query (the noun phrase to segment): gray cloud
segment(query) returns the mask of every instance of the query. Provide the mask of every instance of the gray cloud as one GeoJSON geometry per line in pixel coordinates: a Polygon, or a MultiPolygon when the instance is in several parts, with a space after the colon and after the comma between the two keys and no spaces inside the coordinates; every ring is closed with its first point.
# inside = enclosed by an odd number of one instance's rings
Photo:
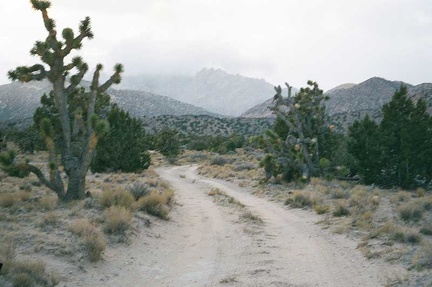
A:
{"type": "MultiPolygon", "coordinates": [[[[326,1],[316,0],[247,0],[156,0],[142,1],[130,0],[116,1],[112,0],[100,1],[77,0],[67,1],[53,0],[52,15],[57,19],[59,27],[71,26],[75,29],[83,16],[92,16],[95,39],[85,44],[82,54],[91,65],[101,62],[108,68],[117,62],[123,62],[129,74],[192,74],[204,67],[220,67],[231,73],[237,73],[266,79],[276,85],[288,81],[297,86],[304,85],[308,79],[316,80],[326,89],[345,82],[359,82],[373,76],[378,76],[415,83],[430,81],[430,71],[432,67],[430,52],[432,41],[432,3],[427,0],[330,0],[326,1]]],[[[34,63],[27,53],[34,41],[45,37],[39,14],[31,10],[27,1],[12,1],[9,8],[0,10],[0,19],[5,22],[0,27],[0,56],[0,83],[6,83],[5,72],[17,65],[34,63]]]]}

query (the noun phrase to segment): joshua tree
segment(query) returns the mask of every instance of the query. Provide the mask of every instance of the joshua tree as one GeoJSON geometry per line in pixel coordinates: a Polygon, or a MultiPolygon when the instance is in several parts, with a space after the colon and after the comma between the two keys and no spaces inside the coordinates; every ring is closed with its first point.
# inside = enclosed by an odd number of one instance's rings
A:
{"type": "Polygon", "coordinates": [[[316,176],[321,175],[321,166],[325,160],[320,157],[320,146],[324,136],[330,128],[326,125],[326,117],[325,108],[323,102],[326,98],[316,82],[308,81],[309,87],[301,88],[296,95],[292,96],[291,91],[291,86],[287,84],[288,92],[288,97],[283,97],[281,86],[275,87],[276,93],[274,97],[275,106],[272,109],[277,117],[274,129],[267,133],[266,147],[269,153],[262,163],[268,173],[266,178],[280,174],[288,181],[301,178],[308,179],[312,176],[316,176]]]}
{"type": "Polygon", "coordinates": [[[40,131],[45,141],[49,154],[49,177],[45,175],[42,170],[29,162],[19,162],[12,151],[2,155],[0,161],[3,169],[11,175],[20,176],[26,176],[31,172],[35,174],[43,184],[55,192],[60,200],[81,199],[85,197],[85,180],[90,164],[93,152],[99,140],[108,130],[107,122],[99,119],[95,112],[95,99],[108,89],[111,85],[120,83],[123,67],[120,63],[115,66],[113,75],[103,84],[98,83],[102,66],[98,64],[93,74],[90,88],[86,90],[79,86],[81,81],[88,70],[88,66],[81,57],[74,57],[69,64],[67,58],[73,50],[79,50],[82,46],[82,41],[87,38],[93,39],[89,16],[80,22],[79,33],[76,37],[72,29],[66,27],[61,34],[63,39],[59,39],[54,21],[47,13],[52,3],[42,0],[30,0],[34,9],[41,12],[44,25],[48,33],[47,38],[43,41],[37,41],[29,53],[34,56],[39,57],[42,63],[31,66],[24,66],[18,67],[7,74],[12,81],[18,80],[22,82],[39,81],[47,79],[52,83],[52,93],[60,122],[62,143],[59,147],[55,145],[52,123],[47,119],[42,119],[40,123],[40,131]],[[83,105],[68,105],[68,101],[75,98],[84,98],[83,105]],[[65,185],[61,176],[61,169],[67,174],[67,189],[65,185]]]}

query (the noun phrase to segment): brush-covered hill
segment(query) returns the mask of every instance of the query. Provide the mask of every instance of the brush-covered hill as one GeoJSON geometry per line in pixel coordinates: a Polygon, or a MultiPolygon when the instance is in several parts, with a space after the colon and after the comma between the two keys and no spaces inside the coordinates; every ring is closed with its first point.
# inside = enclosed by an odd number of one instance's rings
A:
{"type": "Polygon", "coordinates": [[[181,135],[204,136],[214,136],[216,135],[227,136],[235,134],[239,135],[243,135],[247,137],[260,134],[271,128],[274,120],[266,118],[227,118],[202,115],[186,115],[182,116],[162,115],[163,116],[149,117],[144,118],[143,122],[149,131],[160,130],[164,128],[176,129],[181,135]]]}
{"type": "Polygon", "coordinates": [[[274,86],[262,79],[251,78],[238,75],[230,74],[220,69],[214,69],[210,68],[201,70],[192,77],[182,76],[145,76],[125,77],[121,85],[122,88],[147,91],[151,93],[160,94],[197,106],[201,107],[209,111],[226,116],[238,116],[247,110],[263,102],[274,94],[274,86]]]}
{"type": "MultiPolygon", "coordinates": [[[[157,95],[143,91],[123,90],[111,89],[107,92],[111,95],[113,102],[129,111],[132,116],[138,117],[163,115],[167,114],[172,115],[215,115],[201,108],[164,96],[157,95]]],[[[31,119],[35,110],[40,104],[40,98],[45,93],[49,93],[51,86],[49,82],[45,81],[33,82],[24,84],[16,82],[0,86],[0,121],[17,122],[27,119],[31,119]]]]}

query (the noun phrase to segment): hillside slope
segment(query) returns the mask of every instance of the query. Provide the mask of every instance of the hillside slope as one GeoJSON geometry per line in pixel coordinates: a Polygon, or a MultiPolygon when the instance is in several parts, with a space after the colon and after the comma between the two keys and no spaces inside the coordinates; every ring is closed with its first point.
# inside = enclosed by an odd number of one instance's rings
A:
{"type": "MultiPolygon", "coordinates": [[[[111,89],[107,92],[111,95],[113,102],[129,111],[131,115],[136,117],[166,115],[164,114],[175,115],[215,115],[203,109],[167,97],[153,94],[141,91],[123,90],[111,89]]],[[[51,89],[50,83],[46,81],[34,82],[24,84],[16,82],[0,86],[0,121],[20,121],[24,119],[28,119],[32,117],[35,110],[40,104],[40,98],[44,93],[48,93],[51,89]]]]}

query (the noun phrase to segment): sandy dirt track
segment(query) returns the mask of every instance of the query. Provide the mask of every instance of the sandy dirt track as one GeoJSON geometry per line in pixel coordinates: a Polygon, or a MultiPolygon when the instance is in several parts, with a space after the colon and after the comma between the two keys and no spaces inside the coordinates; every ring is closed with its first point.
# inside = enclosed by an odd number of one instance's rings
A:
{"type": "Polygon", "coordinates": [[[356,248],[355,242],[341,235],[333,235],[315,224],[319,217],[310,212],[299,210],[291,210],[276,203],[251,195],[247,191],[227,182],[202,177],[196,174],[196,166],[161,167],[156,171],[172,185],[176,193],[176,204],[171,213],[171,220],[167,222],[156,221],[151,228],[141,231],[130,245],[107,251],[106,262],[88,267],[84,275],[78,280],[66,283],[66,286],[148,286],[152,287],[165,286],[179,287],[194,286],[383,286],[388,270],[385,265],[366,260],[356,248]],[[216,204],[208,193],[215,186],[244,204],[246,208],[263,219],[264,224],[255,224],[240,219],[241,210],[216,204]]]}

